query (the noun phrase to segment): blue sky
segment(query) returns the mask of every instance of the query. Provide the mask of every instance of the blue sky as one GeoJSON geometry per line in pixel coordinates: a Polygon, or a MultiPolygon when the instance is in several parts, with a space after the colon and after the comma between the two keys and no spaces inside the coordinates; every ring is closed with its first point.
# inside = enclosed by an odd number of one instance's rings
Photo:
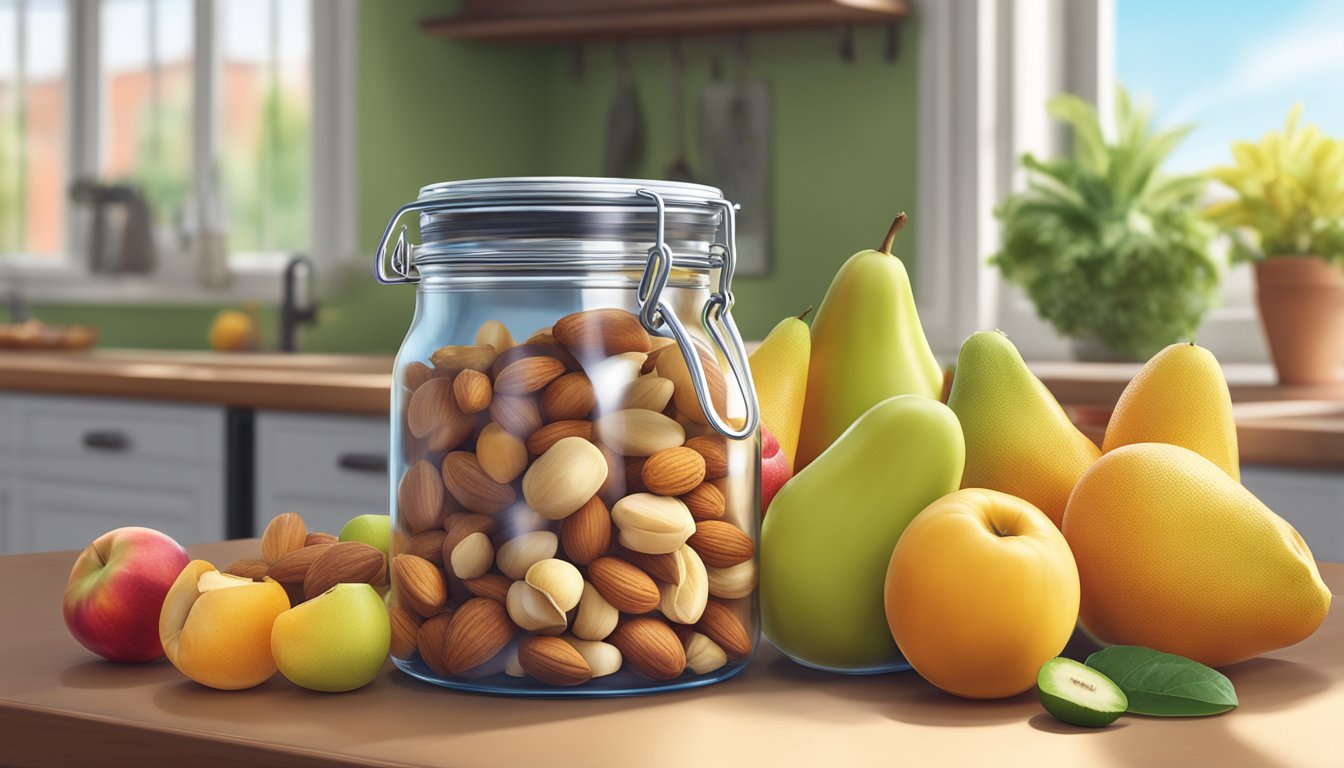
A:
{"type": "Polygon", "coordinates": [[[1192,171],[1230,162],[1229,145],[1236,139],[1258,139],[1265,131],[1281,127],[1292,104],[1304,103],[1304,121],[1317,124],[1330,135],[1344,136],[1344,1],[1332,0],[1116,0],[1116,76],[1136,97],[1148,100],[1159,126],[1193,122],[1198,126],[1170,159],[1169,171],[1192,171]]]}

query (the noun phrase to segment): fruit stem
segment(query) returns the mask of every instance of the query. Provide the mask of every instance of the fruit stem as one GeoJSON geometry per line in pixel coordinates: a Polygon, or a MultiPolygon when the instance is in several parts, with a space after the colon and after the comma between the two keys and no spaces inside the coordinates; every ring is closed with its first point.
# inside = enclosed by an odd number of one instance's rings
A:
{"type": "Polygon", "coordinates": [[[814,307],[813,305],[809,305],[801,314],[796,317],[800,320],[803,320],[813,311],[814,307]]]}
{"type": "Polygon", "coordinates": [[[908,218],[906,212],[900,212],[896,217],[883,241],[881,247],[877,250],[890,256],[896,234],[907,224],[908,218]]]}

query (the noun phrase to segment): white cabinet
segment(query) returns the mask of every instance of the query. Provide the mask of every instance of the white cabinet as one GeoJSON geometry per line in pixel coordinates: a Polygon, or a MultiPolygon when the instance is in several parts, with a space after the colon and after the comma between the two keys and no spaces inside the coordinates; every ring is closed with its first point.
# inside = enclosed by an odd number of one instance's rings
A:
{"type": "Polygon", "coordinates": [[[1316,559],[1321,561],[1344,562],[1344,473],[1318,470],[1303,470],[1264,466],[1242,466],[1242,483],[1271,509],[1293,525],[1306,541],[1316,559]]]}
{"type": "Polygon", "coordinates": [[[0,551],[7,553],[82,548],[98,535],[119,526],[138,525],[159,529],[184,544],[221,539],[225,533],[225,409],[216,406],[155,404],[142,401],[0,394],[0,551]]]}
{"type": "Polygon", "coordinates": [[[388,514],[389,489],[387,469],[388,423],[386,417],[364,417],[270,411],[258,411],[255,420],[255,533],[260,535],[269,519],[288,510],[301,514],[310,529],[336,533],[349,518],[362,514],[388,514]]]}

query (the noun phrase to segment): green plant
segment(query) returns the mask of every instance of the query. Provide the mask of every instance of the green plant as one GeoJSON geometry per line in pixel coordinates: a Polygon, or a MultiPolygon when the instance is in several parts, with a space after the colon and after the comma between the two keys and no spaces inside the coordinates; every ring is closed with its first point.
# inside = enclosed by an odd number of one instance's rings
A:
{"type": "Polygon", "coordinates": [[[1170,176],[1159,173],[1160,165],[1190,129],[1186,127],[1161,132],[1150,129],[1148,110],[1134,106],[1123,89],[1117,89],[1115,138],[1107,142],[1095,109],[1075,96],[1061,95],[1048,102],[1049,115],[1072,126],[1074,138],[1071,154],[1047,161],[1025,154],[1021,162],[1030,174],[1027,190],[1010,196],[995,213],[1003,222],[1003,248],[991,259],[1008,281],[1023,285],[1041,317],[1066,336],[1093,339],[1118,352],[1141,359],[1179,339],[1190,337],[1213,302],[1220,271],[1208,249],[1214,230],[1202,217],[1196,202],[1207,181],[1197,176],[1170,176]]]}
{"type": "Polygon", "coordinates": [[[1205,212],[1208,218],[1233,235],[1232,258],[1237,261],[1256,261],[1267,257],[1314,255],[1344,267],[1344,139],[1334,139],[1321,133],[1315,125],[1298,127],[1302,107],[1298,104],[1290,111],[1283,132],[1268,131],[1258,143],[1238,142],[1232,146],[1234,164],[1213,169],[1208,175],[1234,192],[1236,197],[1213,204],[1205,212]]]}

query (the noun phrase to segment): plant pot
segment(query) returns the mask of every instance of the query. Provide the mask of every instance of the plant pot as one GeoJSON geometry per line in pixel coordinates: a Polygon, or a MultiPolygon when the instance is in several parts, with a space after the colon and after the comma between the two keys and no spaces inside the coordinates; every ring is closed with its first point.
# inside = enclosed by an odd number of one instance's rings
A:
{"type": "Polygon", "coordinates": [[[1280,383],[1295,385],[1331,383],[1340,380],[1340,367],[1344,362],[1344,271],[1314,256],[1270,257],[1255,264],[1256,293],[1261,323],[1280,383]]]}

